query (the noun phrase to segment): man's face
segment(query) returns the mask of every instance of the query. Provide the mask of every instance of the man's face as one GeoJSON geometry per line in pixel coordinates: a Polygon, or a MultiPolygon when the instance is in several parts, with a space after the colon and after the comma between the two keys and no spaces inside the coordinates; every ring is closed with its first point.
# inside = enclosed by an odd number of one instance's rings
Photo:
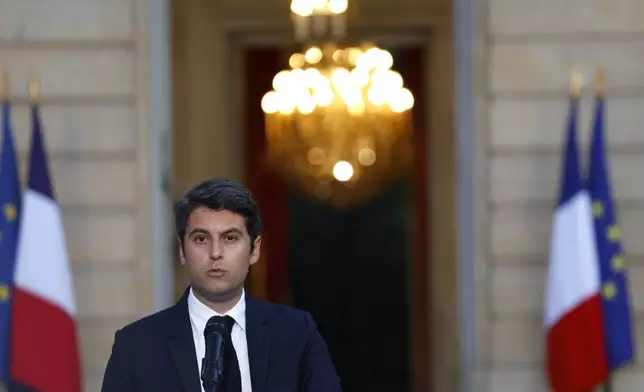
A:
{"type": "Polygon", "coordinates": [[[256,238],[254,247],[251,253],[251,242],[243,216],[227,210],[216,211],[205,207],[199,207],[190,214],[184,240],[184,247],[180,251],[181,262],[187,269],[194,292],[212,302],[240,293],[250,266],[258,261],[260,254],[261,237],[256,238]]]}

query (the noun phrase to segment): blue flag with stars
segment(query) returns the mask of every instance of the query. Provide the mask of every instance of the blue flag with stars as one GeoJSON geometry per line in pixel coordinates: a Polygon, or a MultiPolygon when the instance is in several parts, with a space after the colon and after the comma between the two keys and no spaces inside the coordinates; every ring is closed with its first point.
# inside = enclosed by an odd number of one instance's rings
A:
{"type": "Polygon", "coordinates": [[[20,199],[21,195],[13,136],[11,126],[11,105],[7,102],[2,102],[3,130],[3,140],[0,161],[0,340],[0,382],[7,384],[9,380],[10,345],[11,307],[11,296],[13,285],[13,279],[16,261],[16,253],[18,240],[19,224],[20,199]]]}
{"type": "Polygon", "coordinates": [[[634,348],[631,307],[625,258],[621,241],[621,235],[616,216],[609,177],[609,172],[605,154],[604,131],[604,97],[598,97],[596,101],[595,113],[590,151],[590,165],[587,182],[587,186],[592,200],[598,258],[601,276],[606,348],[609,370],[611,372],[624,365],[634,360],[634,348]]]}

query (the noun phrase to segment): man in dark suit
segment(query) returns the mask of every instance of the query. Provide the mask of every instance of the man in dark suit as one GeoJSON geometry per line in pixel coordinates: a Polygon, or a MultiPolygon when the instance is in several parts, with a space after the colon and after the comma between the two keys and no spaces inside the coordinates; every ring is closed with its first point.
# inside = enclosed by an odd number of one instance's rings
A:
{"type": "Polygon", "coordinates": [[[175,204],[175,224],[180,247],[180,261],[187,270],[191,283],[180,300],[174,306],[118,329],[104,376],[102,392],[204,392],[200,377],[205,349],[204,329],[207,323],[215,321],[224,324],[224,375],[219,392],[341,392],[341,384],[325,344],[310,314],[293,308],[252,299],[245,292],[243,285],[250,267],[259,260],[261,243],[261,222],[259,210],[249,191],[236,182],[216,179],[202,182],[191,189],[175,204]]]}

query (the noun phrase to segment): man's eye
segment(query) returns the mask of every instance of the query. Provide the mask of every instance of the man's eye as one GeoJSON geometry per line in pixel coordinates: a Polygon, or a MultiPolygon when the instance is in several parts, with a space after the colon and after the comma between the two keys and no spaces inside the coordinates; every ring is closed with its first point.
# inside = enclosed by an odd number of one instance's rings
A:
{"type": "Polygon", "coordinates": [[[206,237],[202,235],[200,236],[196,236],[195,238],[195,242],[204,242],[206,241],[206,237]]]}
{"type": "Polygon", "coordinates": [[[237,239],[237,237],[236,236],[228,235],[229,236],[225,236],[225,240],[228,241],[236,241],[237,239]]]}

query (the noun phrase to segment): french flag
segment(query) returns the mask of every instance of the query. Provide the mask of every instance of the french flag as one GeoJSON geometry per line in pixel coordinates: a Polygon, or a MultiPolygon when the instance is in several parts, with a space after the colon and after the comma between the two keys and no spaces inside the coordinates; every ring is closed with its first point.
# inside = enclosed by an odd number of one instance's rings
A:
{"type": "Polygon", "coordinates": [[[76,307],[60,209],[55,199],[50,179],[40,122],[38,107],[34,106],[32,110],[33,130],[28,185],[23,198],[23,211],[18,246],[12,314],[11,365],[11,375],[14,382],[41,392],[80,392],[82,383],[75,317],[76,307]]]}
{"type": "Polygon", "coordinates": [[[571,102],[559,202],[554,213],[546,287],[545,311],[546,349],[546,367],[551,389],[555,392],[586,392],[602,384],[607,377],[608,371],[600,288],[601,284],[590,196],[585,188],[580,172],[576,136],[577,98],[572,98],[571,102]]]}

